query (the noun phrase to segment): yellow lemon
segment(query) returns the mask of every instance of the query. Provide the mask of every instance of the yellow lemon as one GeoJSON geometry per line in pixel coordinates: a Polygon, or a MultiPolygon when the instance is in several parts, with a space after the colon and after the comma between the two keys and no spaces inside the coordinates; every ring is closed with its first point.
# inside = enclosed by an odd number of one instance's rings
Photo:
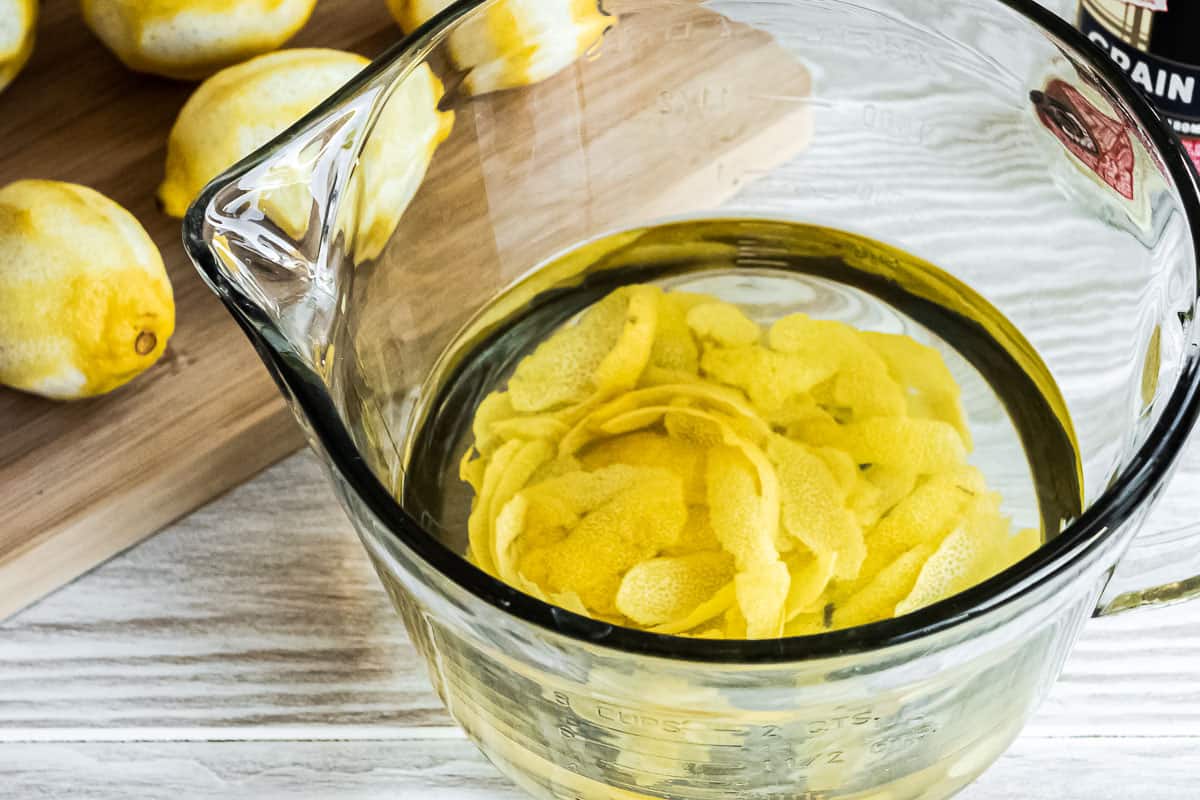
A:
{"type": "Polygon", "coordinates": [[[0,90],[4,89],[24,66],[33,50],[34,40],[34,31],[37,15],[37,6],[35,0],[0,0],[0,90]]]}
{"type": "Polygon", "coordinates": [[[438,110],[438,104],[443,95],[443,85],[427,64],[422,64],[392,91],[364,145],[353,193],[347,196],[357,197],[358,207],[354,253],[356,262],[377,257],[389,240],[401,217],[418,190],[437,148],[452,132],[454,112],[438,110]]]}
{"type": "Polygon", "coordinates": [[[53,181],[25,180],[0,188],[0,383],[54,399],[67,399],[99,395],[122,385],[152,365],[160,357],[175,327],[173,294],[159,251],[136,219],[118,204],[86,187],[53,181]]]}
{"type": "MultiPolygon", "coordinates": [[[[165,179],[157,195],[166,212],[179,218],[210,180],[285,130],[370,63],[358,54],[326,49],[294,49],[268,54],[222,71],[205,81],[185,104],[171,132],[168,143],[165,179]]],[[[454,114],[437,109],[443,86],[427,65],[421,64],[393,91],[364,146],[352,186],[345,193],[346,202],[357,203],[357,240],[355,251],[358,260],[374,257],[382,249],[421,182],[438,145],[449,135],[454,114]]],[[[299,239],[306,231],[313,201],[306,174],[281,177],[279,186],[262,199],[263,210],[286,234],[299,239]]]]}
{"type": "MultiPolygon", "coordinates": [[[[572,63],[599,40],[616,19],[602,12],[596,0],[504,0],[468,17],[449,37],[449,52],[456,66],[466,72],[465,88],[474,95],[533,84],[550,77],[572,63]]],[[[388,0],[392,15],[408,34],[451,4],[449,0],[388,0]]]]}
{"type": "Polygon", "coordinates": [[[302,28],[314,8],[316,0],[81,0],[84,20],[98,38],[130,69],[181,79],[200,79],[223,67],[278,48],[302,28]]]}

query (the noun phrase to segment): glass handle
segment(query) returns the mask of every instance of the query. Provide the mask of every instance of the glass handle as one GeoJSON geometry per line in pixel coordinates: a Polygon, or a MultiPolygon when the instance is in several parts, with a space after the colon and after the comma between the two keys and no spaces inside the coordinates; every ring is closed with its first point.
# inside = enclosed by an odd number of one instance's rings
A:
{"type": "Polygon", "coordinates": [[[1133,541],[1124,557],[1118,562],[1108,583],[1101,595],[1094,616],[1109,616],[1145,606],[1160,606],[1184,601],[1200,596],[1200,523],[1163,531],[1140,534],[1133,541]]]}

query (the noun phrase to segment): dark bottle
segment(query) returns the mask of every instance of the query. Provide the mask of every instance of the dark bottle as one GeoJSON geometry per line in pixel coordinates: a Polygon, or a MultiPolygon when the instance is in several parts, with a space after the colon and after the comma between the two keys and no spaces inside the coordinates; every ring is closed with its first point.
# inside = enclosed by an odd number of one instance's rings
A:
{"type": "Polygon", "coordinates": [[[1178,134],[1195,163],[1200,167],[1200,0],[1080,0],[1078,24],[1083,33],[1112,59],[1148,97],[1178,134]]]}

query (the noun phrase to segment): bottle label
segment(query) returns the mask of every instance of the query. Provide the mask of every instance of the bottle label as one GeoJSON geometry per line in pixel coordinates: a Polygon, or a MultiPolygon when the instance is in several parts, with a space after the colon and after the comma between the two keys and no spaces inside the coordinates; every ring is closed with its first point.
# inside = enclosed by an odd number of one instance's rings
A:
{"type": "Polygon", "coordinates": [[[1127,4],[1134,5],[1154,11],[1168,11],[1168,0],[1126,0],[1127,4]]]}
{"type": "MultiPolygon", "coordinates": [[[[1156,14],[1142,2],[1128,4],[1111,0],[1082,0],[1079,12],[1079,27],[1091,42],[1106,52],[1109,56],[1149,98],[1180,137],[1194,162],[1200,167],[1200,64],[1187,64],[1148,52],[1156,14]],[[1114,13],[1114,7],[1126,9],[1125,13],[1114,13]]],[[[1166,11],[1166,2],[1159,2],[1155,4],[1155,11],[1166,11]]],[[[1170,24],[1166,18],[1160,18],[1159,24],[1170,24]]],[[[1200,58],[1200,46],[1196,51],[1200,58]]]]}

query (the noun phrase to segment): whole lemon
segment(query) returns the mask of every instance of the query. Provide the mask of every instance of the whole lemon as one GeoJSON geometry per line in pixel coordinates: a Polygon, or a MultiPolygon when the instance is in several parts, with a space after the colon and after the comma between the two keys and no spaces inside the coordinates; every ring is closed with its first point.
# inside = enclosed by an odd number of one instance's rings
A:
{"type": "Polygon", "coordinates": [[[37,15],[37,6],[35,0],[0,0],[0,90],[4,89],[15,77],[25,64],[33,50],[34,40],[34,31],[37,15]]]}
{"type": "MultiPolygon", "coordinates": [[[[597,42],[616,19],[601,10],[596,0],[501,0],[468,17],[449,37],[449,52],[456,66],[467,73],[465,84],[467,91],[477,94],[530,85],[546,79],[568,66],[597,42]]],[[[388,0],[391,13],[403,30],[408,34],[451,4],[451,0],[388,0]]]]}
{"type": "MultiPolygon", "coordinates": [[[[327,49],[299,49],[274,52],[226,69],[204,82],[186,103],[169,135],[165,179],[157,193],[165,212],[180,218],[208,182],[279,134],[359,72],[369,61],[357,54],[327,49]]],[[[437,109],[444,87],[427,65],[422,64],[392,91],[364,146],[352,185],[343,194],[355,205],[358,261],[378,255],[419,186],[437,146],[450,134],[454,114],[437,109]]],[[[310,176],[296,166],[293,174],[280,169],[277,186],[260,196],[263,212],[290,237],[301,238],[307,229],[314,200],[309,185],[310,176]]]]}
{"type": "Polygon", "coordinates": [[[158,249],[135,218],[115,202],[86,187],[55,181],[23,180],[0,189],[0,384],[55,399],[85,398],[111,391],[145,370],[160,357],[175,327],[173,294],[158,249]]]}
{"type": "Polygon", "coordinates": [[[200,79],[223,67],[278,48],[301,29],[312,13],[316,0],[81,0],[84,20],[99,39],[130,69],[181,79],[200,79]]]}

